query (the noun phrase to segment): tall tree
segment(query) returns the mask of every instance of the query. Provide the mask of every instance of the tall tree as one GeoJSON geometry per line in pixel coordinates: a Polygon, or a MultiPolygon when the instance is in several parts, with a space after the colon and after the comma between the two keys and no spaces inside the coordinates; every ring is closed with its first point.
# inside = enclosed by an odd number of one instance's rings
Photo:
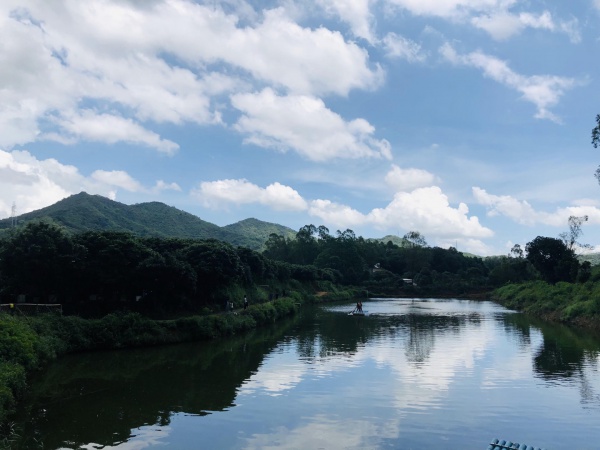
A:
{"type": "Polygon", "coordinates": [[[564,242],[566,246],[569,250],[576,251],[577,248],[591,248],[590,244],[582,244],[578,242],[579,237],[584,233],[581,228],[583,224],[588,220],[588,215],[582,216],[570,216],[568,220],[569,228],[569,232],[564,232],[559,235],[560,239],[564,242]]]}
{"type": "Polygon", "coordinates": [[[409,247],[427,247],[428,245],[424,236],[420,232],[416,231],[410,231],[403,236],[403,240],[407,245],[409,247]]]}
{"type": "Polygon", "coordinates": [[[562,240],[554,238],[537,236],[533,241],[526,244],[527,259],[538,271],[543,279],[550,283],[555,283],[561,281],[565,281],[570,282],[574,281],[577,275],[579,264],[574,251],[568,248],[562,240]]]}
{"type": "Polygon", "coordinates": [[[519,244],[515,244],[512,248],[510,252],[509,256],[513,258],[522,259],[524,255],[523,251],[520,245],[519,244]]]}
{"type": "Polygon", "coordinates": [[[592,144],[596,149],[600,143],[600,114],[596,115],[596,125],[592,130],[592,144]]]}
{"type": "MultiPolygon", "coordinates": [[[[596,125],[592,130],[592,144],[596,149],[600,144],[600,114],[596,115],[596,125]]],[[[600,183],[600,166],[596,169],[595,176],[599,183],[600,183]]]]}

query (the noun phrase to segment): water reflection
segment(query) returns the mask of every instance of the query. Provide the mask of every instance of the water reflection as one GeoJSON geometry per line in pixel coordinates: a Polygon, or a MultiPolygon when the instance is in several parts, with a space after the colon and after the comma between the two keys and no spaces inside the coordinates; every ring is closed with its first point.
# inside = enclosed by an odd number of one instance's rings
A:
{"type": "Polygon", "coordinates": [[[66,357],[50,367],[33,381],[33,390],[19,414],[25,418],[24,440],[20,448],[39,448],[39,443],[44,442],[44,448],[96,448],[93,446],[113,446],[123,442],[140,440],[142,436],[158,439],[164,436],[173,414],[181,412],[202,417],[216,411],[223,411],[235,405],[236,391],[258,368],[265,355],[271,352],[283,334],[294,322],[290,322],[284,327],[258,331],[243,337],[205,344],[188,344],[156,348],[93,353],[66,357]],[[147,427],[156,424],[159,428],[147,427]]]}
{"type": "MultiPolygon", "coordinates": [[[[180,449],[223,448],[267,449],[272,448],[456,448],[459,441],[463,448],[484,448],[493,437],[504,437],[551,448],[594,448],[600,437],[595,425],[600,418],[598,359],[600,340],[588,334],[534,321],[488,302],[395,299],[366,302],[369,317],[347,316],[353,304],[303,310],[302,315],[283,325],[219,343],[76,356],[57,363],[33,385],[35,389],[23,413],[26,434],[34,437],[47,448],[141,448],[163,446],[180,449]]],[[[31,438],[22,448],[36,448],[31,438]]]]}

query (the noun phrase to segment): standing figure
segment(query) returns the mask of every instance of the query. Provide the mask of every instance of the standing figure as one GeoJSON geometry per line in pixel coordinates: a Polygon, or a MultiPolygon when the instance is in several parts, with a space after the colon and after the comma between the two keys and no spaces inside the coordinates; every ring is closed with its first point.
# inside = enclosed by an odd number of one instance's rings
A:
{"type": "Polygon", "coordinates": [[[244,297],[244,310],[247,309],[248,305],[248,300],[246,294],[244,297]]]}

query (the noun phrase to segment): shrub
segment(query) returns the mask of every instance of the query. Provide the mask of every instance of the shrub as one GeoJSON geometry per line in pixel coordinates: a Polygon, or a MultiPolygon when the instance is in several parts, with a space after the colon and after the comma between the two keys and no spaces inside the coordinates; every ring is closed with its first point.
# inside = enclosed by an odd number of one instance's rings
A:
{"type": "Polygon", "coordinates": [[[14,408],[16,404],[16,399],[24,393],[26,385],[26,377],[25,370],[22,366],[15,363],[5,362],[0,362],[0,419],[1,419],[14,412],[14,408]]]}
{"type": "Polygon", "coordinates": [[[33,330],[24,322],[14,317],[4,314],[0,316],[0,361],[22,365],[27,369],[32,369],[36,367],[38,363],[38,356],[36,352],[37,336],[33,330]]]}

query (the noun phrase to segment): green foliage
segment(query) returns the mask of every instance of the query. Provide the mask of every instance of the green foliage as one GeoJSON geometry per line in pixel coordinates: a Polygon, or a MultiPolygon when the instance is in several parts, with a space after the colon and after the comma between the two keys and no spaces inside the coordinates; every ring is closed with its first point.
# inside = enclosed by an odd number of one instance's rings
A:
{"type": "Polygon", "coordinates": [[[286,238],[293,238],[295,234],[293,230],[287,227],[281,225],[265,222],[253,218],[249,218],[230,225],[224,226],[223,230],[231,233],[232,237],[224,240],[231,244],[259,251],[265,250],[267,241],[272,234],[286,238]]]}
{"type": "Polygon", "coordinates": [[[575,281],[579,267],[579,263],[573,250],[568,248],[562,240],[554,238],[538,236],[526,245],[527,258],[540,274],[543,279],[550,283],[555,283],[561,281],[575,281]]]}
{"type": "Polygon", "coordinates": [[[39,359],[37,353],[38,338],[34,331],[24,322],[5,314],[0,314],[0,422],[14,411],[16,400],[23,394],[26,384],[26,370],[35,369],[38,365],[39,359]]]}
{"type": "MultiPolygon", "coordinates": [[[[67,198],[48,207],[18,216],[19,225],[42,220],[56,224],[71,233],[79,233],[89,231],[112,231],[127,232],[142,237],[154,236],[166,238],[173,237],[192,239],[219,239],[234,245],[244,246],[261,252],[270,233],[276,233],[283,236],[290,237],[294,235],[293,230],[283,226],[250,219],[223,227],[204,221],[196,216],[158,202],[145,203],[129,206],[98,195],[91,195],[84,192],[67,198]]],[[[0,231],[8,230],[12,225],[11,219],[0,220],[0,231]]]]}
{"type": "Polygon", "coordinates": [[[591,282],[583,283],[570,283],[562,282],[551,284],[541,281],[533,281],[524,283],[507,285],[497,289],[493,293],[493,298],[498,301],[506,307],[541,317],[557,319],[565,322],[576,323],[583,321],[596,320],[600,319],[600,284],[591,282]]]}
{"type": "Polygon", "coordinates": [[[17,402],[18,398],[22,396],[25,391],[26,385],[26,374],[23,366],[15,363],[0,361],[0,423],[8,416],[13,413],[17,402]]]}
{"type": "Polygon", "coordinates": [[[157,317],[172,317],[178,314],[196,314],[202,311],[221,310],[225,300],[240,301],[247,291],[254,290],[256,285],[280,286],[281,291],[293,280],[303,283],[332,278],[332,273],[314,267],[275,261],[247,248],[236,248],[222,241],[181,239],[141,238],[129,233],[110,231],[91,231],[71,236],[56,226],[42,223],[31,223],[14,233],[0,245],[0,301],[15,302],[18,294],[27,294],[27,301],[61,303],[66,314],[77,314],[89,317],[100,317],[116,311],[134,311],[157,317]]]}
{"type": "Polygon", "coordinates": [[[117,313],[108,315],[100,319],[86,320],[79,317],[48,314],[26,318],[0,314],[0,424],[4,423],[9,415],[13,413],[16,402],[24,393],[26,386],[26,373],[65,353],[156,345],[190,341],[205,340],[242,333],[261,325],[267,324],[295,313],[302,298],[297,292],[273,302],[251,305],[248,309],[235,314],[229,313],[192,316],[171,320],[156,321],[135,313],[117,313]]]}
{"type": "Polygon", "coordinates": [[[39,222],[29,224],[16,232],[0,246],[0,271],[7,292],[14,294],[26,294],[40,299],[40,302],[47,302],[50,296],[65,288],[64,282],[73,272],[73,261],[82,249],[76,246],[64,230],[50,223],[39,222]]]}
{"type": "Polygon", "coordinates": [[[8,362],[20,365],[28,369],[32,369],[37,367],[38,361],[36,350],[37,340],[37,336],[33,330],[23,321],[11,316],[4,314],[0,314],[0,361],[8,362]]]}

